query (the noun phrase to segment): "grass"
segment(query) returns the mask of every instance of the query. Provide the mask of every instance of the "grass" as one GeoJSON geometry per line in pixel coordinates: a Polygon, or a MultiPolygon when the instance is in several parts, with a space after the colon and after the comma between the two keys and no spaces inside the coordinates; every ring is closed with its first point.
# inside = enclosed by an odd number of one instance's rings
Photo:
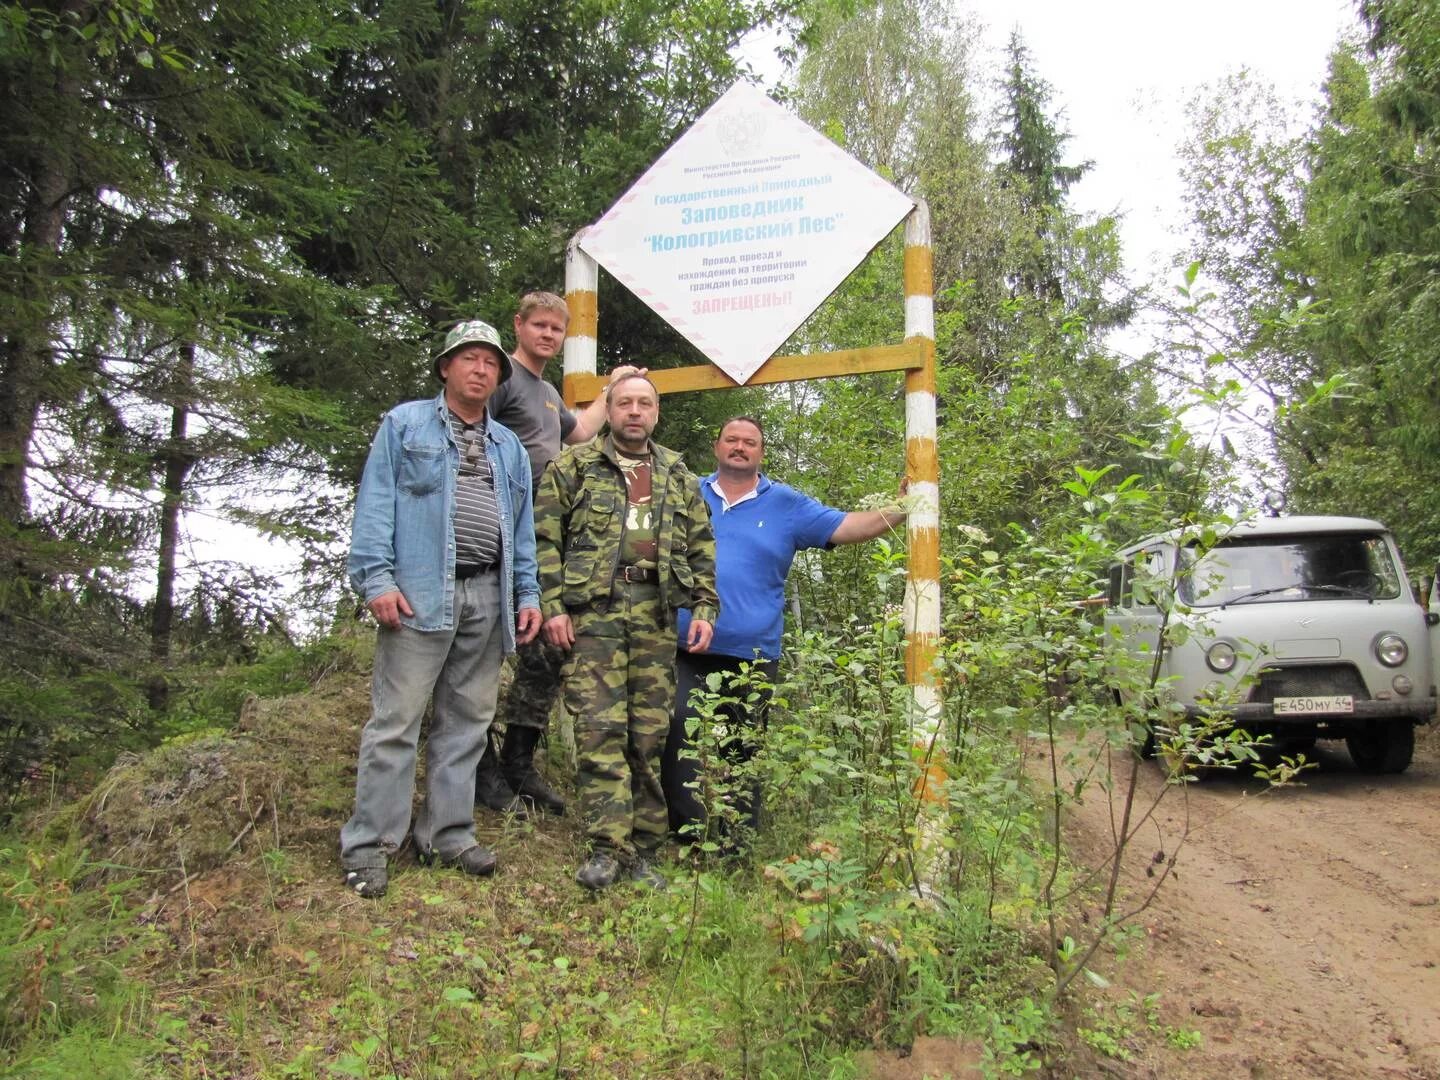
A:
{"type": "Polygon", "coordinates": [[[626,885],[594,897],[572,883],[582,838],[573,817],[521,824],[482,811],[478,835],[501,853],[499,873],[484,881],[398,857],[386,897],[364,901],[340,887],[336,836],[353,797],[354,749],[369,706],[363,656],[334,668],[305,693],[245,704],[232,733],[181,737],[147,756],[121,761],[90,795],[34,826],[35,846],[15,843],[0,861],[0,883],[15,944],[0,949],[10,995],[0,1047],[0,1075],[187,1077],[497,1076],[712,1077],[859,1076],[875,1059],[942,1042],[954,1063],[981,1061],[990,1075],[1037,1070],[1049,1044],[1050,1014],[1041,1003],[1049,974],[1027,932],[988,921],[986,895],[960,896],[939,904],[919,903],[851,837],[817,838],[813,803],[779,815],[753,858],[703,866],[670,852],[671,889],[653,895],[626,885]],[[37,869],[35,849],[53,852],[37,869]]]}
{"type": "Polygon", "coordinates": [[[827,955],[795,947],[774,900],[753,870],[722,875],[671,868],[675,888],[659,895],[624,887],[594,898],[569,882],[579,845],[572,824],[558,821],[493,837],[507,858],[491,882],[402,864],[385,898],[368,902],[340,891],[329,861],[269,855],[267,887],[256,897],[257,878],[224,869],[207,873],[156,912],[155,926],[167,943],[134,969],[146,986],[164,1047],[152,1047],[143,1071],[169,1076],[493,1076],[522,1074],[677,1077],[854,1075],[853,1054],[872,1039],[884,1042],[888,981],[867,976],[863,968],[889,964],[883,956],[827,955]]]}

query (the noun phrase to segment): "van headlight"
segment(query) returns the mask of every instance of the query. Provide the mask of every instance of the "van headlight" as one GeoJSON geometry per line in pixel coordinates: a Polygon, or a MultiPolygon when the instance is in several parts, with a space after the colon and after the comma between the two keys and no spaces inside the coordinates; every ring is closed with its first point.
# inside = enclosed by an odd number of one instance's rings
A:
{"type": "Polygon", "coordinates": [[[1229,643],[1222,641],[1217,641],[1208,648],[1205,653],[1207,665],[1215,672],[1223,674],[1229,672],[1236,666],[1237,656],[1235,649],[1229,643]]]}
{"type": "Polygon", "coordinates": [[[1377,658],[1382,664],[1392,667],[1398,667],[1407,660],[1409,651],[1406,643],[1398,634],[1386,633],[1377,638],[1374,645],[1374,651],[1377,658]]]}

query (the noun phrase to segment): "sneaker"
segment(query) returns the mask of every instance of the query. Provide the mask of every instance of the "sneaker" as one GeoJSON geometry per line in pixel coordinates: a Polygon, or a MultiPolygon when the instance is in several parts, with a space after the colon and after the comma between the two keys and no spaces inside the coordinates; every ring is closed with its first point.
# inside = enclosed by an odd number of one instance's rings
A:
{"type": "Polygon", "coordinates": [[[598,891],[608,888],[614,884],[620,874],[620,865],[614,856],[602,851],[598,851],[591,854],[585,863],[578,870],[575,879],[582,886],[593,891],[598,891]]]}
{"type": "Polygon", "coordinates": [[[388,872],[384,865],[378,866],[360,867],[344,870],[344,885],[363,898],[371,899],[383,896],[388,888],[388,872]]]}
{"type": "Polygon", "coordinates": [[[632,865],[629,870],[629,879],[639,887],[656,891],[662,890],[668,887],[668,881],[653,865],[647,858],[639,857],[632,865]]]}
{"type": "Polygon", "coordinates": [[[433,852],[420,856],[420,862],[427,864],[433,863],[445,868],[454,868],[473,876],[488,876],[494,873],[498,860],[496,854],[490,849],[477,844],[467,848],[455,855],[442,855],[433,852]]]}

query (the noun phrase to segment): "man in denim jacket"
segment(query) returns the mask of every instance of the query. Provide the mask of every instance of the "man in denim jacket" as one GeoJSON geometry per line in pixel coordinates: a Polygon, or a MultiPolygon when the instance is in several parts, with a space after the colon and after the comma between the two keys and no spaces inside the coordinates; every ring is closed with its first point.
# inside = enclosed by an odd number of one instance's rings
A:
{"type": "Polygon", "coordinates": [[[496,855],[476,842],[473,823],[475,772],[495,709],[502,657],[536,636],[540,626],[529,458],[517,436],[486,416],[489,396],[510,373],[510,361],[493,327],[474,320],[452,328],[434,362],[434,375],[445,385],[437,398],[402,404],[386,415],[371,446],[358,493],[349,562],[352,583],[380,624],[374,661],[372,713],[361,735],[354,814],[341,830],[341,861],[345,883],[363,897],[380,897],[388,885],[387,857],[402,845],[410,829],[419,730],[428,699],[435,698],[427,746],[425,802],[413,828],[419,856],[478,876],[494,872],[496,855]]]}

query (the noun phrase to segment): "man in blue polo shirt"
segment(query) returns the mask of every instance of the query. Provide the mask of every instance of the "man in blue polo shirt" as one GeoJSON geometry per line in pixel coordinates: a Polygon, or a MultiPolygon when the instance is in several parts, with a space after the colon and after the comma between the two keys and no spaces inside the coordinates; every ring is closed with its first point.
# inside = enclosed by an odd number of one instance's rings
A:
{"type": "MultiPolygon", "coordinates": [[[[700,483],[710,509],[717,549],[716,576],[721,605],[710,647],[705,653],[691,653],[684,649],[690,612],[680,611],[676,698],[661,772],[673,831],[705,821],[705,808],[694,787],[700,778],[699,762],[681,753],[690,746],[685,724],[695,715],[689,705],[690,691],[718,672],[723,678],[721,693],[747,703],[722,707],[721,718],[731,733],[720,749],[733,764],[748,761],[754,750],[753,734],[762,728],[769,690],[756,694],[744,685],[741,668],[746,665],[768,686],[777,678],[783,625],[785,581],[797,551],[866,541],[882,535],[904,521],[903,510],[843,512],[762,475],[764,433],[759,421],[743,415],[724,422],[714,446],[717,470],[700,483]]],[[[738,818],[753,830],[759,821],[758,790],[732,795],[738,818]]]]}

